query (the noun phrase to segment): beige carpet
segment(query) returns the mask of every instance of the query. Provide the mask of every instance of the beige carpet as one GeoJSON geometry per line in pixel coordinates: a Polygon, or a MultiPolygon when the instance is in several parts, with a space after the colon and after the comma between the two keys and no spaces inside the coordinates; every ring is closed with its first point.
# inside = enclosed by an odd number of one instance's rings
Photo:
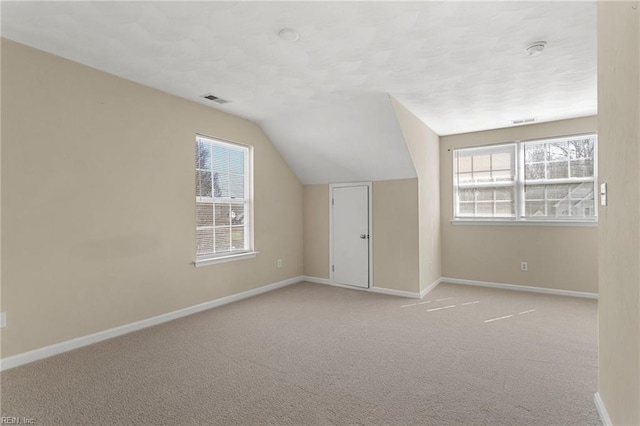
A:
{"type": "Polygon", "coordinates": [[[440,425],[463,424],[509,425],[580,425],[599,424],[592,397],[597,388],[596,302],[590,300],[442,284],[422,301],[303,283],[7,371],[1,374],[2,416],[32,417],[36,424],[90,425],[143,424],[187,425],[192,424],[242,425],[265,424],[371,424],[440,425]]]}

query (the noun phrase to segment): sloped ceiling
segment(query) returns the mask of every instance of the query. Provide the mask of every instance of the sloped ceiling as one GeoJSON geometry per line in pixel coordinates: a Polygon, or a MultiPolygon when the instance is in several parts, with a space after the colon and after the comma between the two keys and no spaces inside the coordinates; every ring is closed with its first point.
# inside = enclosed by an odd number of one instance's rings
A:
{"type": "Polygon", "coordinates": [[[97,2],[2,2],[2,36],[137,82],[256,121],[261,124],[304,183],[329,182],[360,176],[375,179],[403,177],[414,173],[398,133],[392,110],[382,107],[382,94],[390,94],[441,135],[511,126],[511,120],[532,117],[541,122],[596,114],[596,2],[97,2]],[[538,57],[525,56],[525,46],[539,39],[549,42],[546,51],[538,57]],[[279,29],[291,27],[300,32],[300,40],[291,43],[278,37],[279,29]],[[199,97],[209,92],[232,102],[224,105],[213,104],[199,97]],[[322,171],[316,166],[318,158],[328,167],[322,171]],[[390,147],[404,152],[389,156],[390,147]],[[354,152],[368,161],[357,163],[354,152]]]}
{"type": "Polygon", "coordinates": [[[264,121],[263,128],[302,181],[307,184],[317,183],[367,181],[409,178],[417,176],[388,94],[367,94],[352,97],[345,102],[298,112],[290,115],[264,121]]]}

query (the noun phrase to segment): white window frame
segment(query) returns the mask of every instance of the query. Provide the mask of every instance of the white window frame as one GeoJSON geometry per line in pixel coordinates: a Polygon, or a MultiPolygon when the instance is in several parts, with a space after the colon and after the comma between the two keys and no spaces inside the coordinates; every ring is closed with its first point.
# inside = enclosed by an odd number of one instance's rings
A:
{"type": "MultiPolygon", "coordinates": [[[[514,141],[505,143],[457,148],[453,148],[453,203],[452,207],[453,215],[452,224],[457,225],[533,225],[556,226],[597,226],[598,218],[598,149],[597,133],[585,133],[573,135],[514,141]],[[588,182],[593,182],[594,194],[594,216],[586,218],[572,217],[525,217],[525,203],[524,148],[526,144],[537,143],[549,143],[589,136],[594,137],[594,150],[593,161],[594,173],[593,177],[536,180],[534,184],[565,184],[588,182]],[[458,195],[456,155],[456,150],[477,150],[481,153],[483,148],[489,150],[494,147],[516,145],[515,164],[515,217],[458,217],[458,195]]],[[[486,184],[487,187],[496,186],[509,186],[498,182],[486,184]]],[[[485,184],[478,184],[475,186],[485,186],[485,184]]]]}
{"type": "MultiPolygon", "coordinates": [[[[214,197],[212,188],[212,197],[203,197],[196,195],[195,200],[195,206],[198,203],[217,203],[240,204],[244,205],[244,246],[242,250],[231,251],[219,253],[212,253],[204,254],[199,256],[196,250],[196,259],[193,264],[198,267],[238,260],[253,258],[258,254],[253,247],[253,232],[254,228],[253,215],[253,151],[252,147],[234,142],[208,136],[197,134],[195,139],[196,147],[198,143],[207,143],[213,146],[218,146],[227,149],[242,151],[244,154],[244,190],[245,198],[239,200],[231,197],[214,197]]],[[[199,170],[195,160],[196,167],[195,168],[196,177],[199,170]]],[[[203,227],[198,227],[196,222],[195,231],[203,227]]]]}
{"type": "MultiPolygon", "coordinates": [[[[504,144],[499,144],[465,148],[458,149],[468,151],[473,151],[474,156],[483,155],[490,155],[495,154],[501,151],[504,153],[511,151],[511,169],[514,171],[512,180],[497,181],[458,185],[457,177],[458,173],[456,159],[457,157],[454,149],[454,164],[453,168],[454,172],[453,176],[454,182],[454,203],[453,207],[454,217],[458,220],[511,220],[511,218],[504,217],[478,218],[462,216],[458,217],[459,205],[455,202],[458,198],[459,189],[464,188],[466,186],[472,188],[493,188],[514,187],[514,203],[517,207],[517,144],[513,143],[506,143],[504,144]]],[[[496,201],[494,196],[493,202],[494,208],[494,214],[496,201]]],[[[477,199],[473,203],[477,208],[477,199]]]]}

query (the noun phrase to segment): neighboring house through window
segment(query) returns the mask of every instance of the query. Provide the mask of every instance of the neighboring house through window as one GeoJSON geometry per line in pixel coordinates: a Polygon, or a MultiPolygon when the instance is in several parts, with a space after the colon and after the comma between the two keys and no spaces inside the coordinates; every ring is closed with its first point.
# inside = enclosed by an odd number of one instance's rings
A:
{"type": "Polygon", "coordinates": [[[595,194],[597,159],[597,137],[593,134],[491,145],[482,147],[460,148],[454,150],[454,220],[471,220],[552,221],[583,222],[596,221],[597,215],[595,194]]]}
{"type": "Polygon", "coordinates": [[[250,159],[250,151],[248,147],[197,135],[196,140],[196,249],[197,261],[221,258],[251,252],[251,226],[250,214],[251,210],[250,187],[251,180],[250,159]]]}

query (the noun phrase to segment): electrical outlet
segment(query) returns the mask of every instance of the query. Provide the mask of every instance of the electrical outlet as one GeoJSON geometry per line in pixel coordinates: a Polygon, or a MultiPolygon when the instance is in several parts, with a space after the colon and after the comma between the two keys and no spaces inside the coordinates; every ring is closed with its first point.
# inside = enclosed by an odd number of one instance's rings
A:
{"type": "Polygon", "coordinates": [[[521,262],[521,271],[528,271],[528,262],[521,262]]]}
{"type": "Polygon", "coordinates": [[[0,315],[0,328],[5,328],[6,326],[6,314],[5,312],[1,312],[0,315]]]}
{"type": "Polygon", "coordinates": [[[277,262],[277,268],[282,268],[282,259],[278,259],[277,262]]]}

